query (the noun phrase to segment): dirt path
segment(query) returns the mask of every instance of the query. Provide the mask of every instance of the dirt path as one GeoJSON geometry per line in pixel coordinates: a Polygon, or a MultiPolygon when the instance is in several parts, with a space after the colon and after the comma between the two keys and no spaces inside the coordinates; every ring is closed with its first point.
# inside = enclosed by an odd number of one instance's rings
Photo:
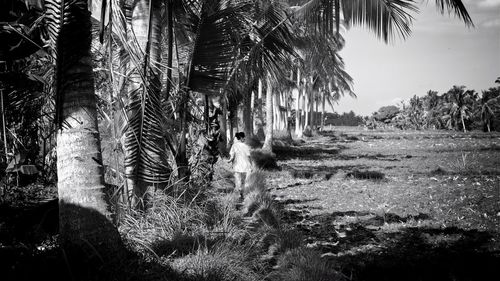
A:
{"type": "Polygon", "coordinates": [[[500,264],[500,135],[475,137],[461,134],[422,132],[406,133],[386,133],[349,130],[325,134],[294,147],[276,150],[282,171],[270,173],[269,183],[276,200],[283,208],[283,220],[300,231],[309,247],[319,250],[323,255],[335,261],[346,275],[355,272],[359,280],[478,280],[490,273],[500,273],[495,264],[500,264]]]}

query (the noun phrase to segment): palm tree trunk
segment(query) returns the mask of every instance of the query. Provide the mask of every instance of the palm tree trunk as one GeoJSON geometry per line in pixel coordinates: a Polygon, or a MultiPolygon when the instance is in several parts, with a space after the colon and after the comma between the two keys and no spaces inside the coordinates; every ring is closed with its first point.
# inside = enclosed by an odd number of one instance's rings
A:
{"type": "Polygon", "coordinates": [[[311,115],[310,119],[311,125],[311,130],[314,131],[315,131],[316,126],[315,123],[315,115],[314,117],[315,111],[315,106],[317,106],[316,100],[317,92],[315,91],[312,96],[311,98],[311,102],[310,104],[311,108],[310,113],[311,115]]]}
{"type": "Polygon", "coordinates": [[[304,109],[305,119],[304,124],[304,128],[308,128],[310,120],[310,114],[309,116],[310,108],[311,108],[310,101],[308,93],[306,93],[305,96],[304,109]]]}
{"type": "Polygon", "coordinates": [[[262,80],[263,79],[259,78],[258,83],[258,92],[257,99],[258,97],[257,116],[259,121],[257,127],[256,125],[257,135],[260,139],[262,133],[259,132],[263,132],[264,117],[263,114],[263,85],[262,80]]]}
{"type": "Polygon", "coordinates": [[[274,131],[276,131],[280,129],[280,112],[279,108],[280,104],[280,93],[276,93],[273,97],[273,127],[274,131]]]}
{"type": "Polygon", "coordinates": [[[295,109],[295,133],[297,137],[300,137],[301,133],[300,126],[301,119],[300,116],[300,98],[301,100],[300,88],[299,88],[297,89],[296,90],[295,109]]]}
{"type": "Polygon", "coordinates": [[[252,125],[252,121],[251,114],[252,116],[251,103],[251,94],[245,94],[243,97],[242,111],[243,131],[245,135],[249,137],[253,135],[252,125]]]}
{"type": "Polygon", "coordinates": [[[140,0],[135,2],[132,12],[132,20],[131,25],[140,49],[144,55],[143,60],[143,71],[135,65],[130,77],[130,86],[128,90],[129,100],[128,114],[130,126],[125,135],[125,173],[127,177],[127,186],[133,190],[133,206],[142,201],[144,207],[150,199],[154,189],[153,184],[164,185],[169,178],[170,170],[165,153],[165,142],[161,130],[161,100],[159,72],[159,63],[161,59],[160,45],[161,41],[160,8],[161,2],[157,0],[140,0]],[[152,149],[143,145],[146,141],[154,143],[158,149],[152,149]],[[152,161],[154,165],[144,163],[146,158],[152,161]],[[148,81],[148,88],[144,84],[144,75],[148,81]],[[139,95],[141,102],[129,103],[136,100],[139,95]]]}
{"type": "Polygon", "coordinates": [[[272,152],[273,130],[273,97],[270,74],[269,76],[269,73],[267,78],[266,93],[266,125],[265,140],[262,149],[267,151],[272,152]]]}
{"type": "Polygon", "coordinates": [[[254,90],[251,91],[250,106],[250,114],[251,124],[250,122],[251,129],[251,133],[253,136],[254,132],[255,126],[254,127],[255,113],[255,103],[256,95],[254,90]]]}
{"type": "Polygon", "coordinates": [[[227,117],[228,113],[227,106],[226,98],[224,95],[221,99],[220,106],[221,106],[222,112],[221,116],[219,116],[219,121],[221,128],[221,136],[222,140],[219,144],[219,150],[222,156],[227,156],[227,127],[227,117]]]}
{"type": "Polygon", "coordinates": [[[302,98],[301,107],[302,105],[301,115],[300,130],[301,132],[300,137],[304,136],[303,135],[303,132],[306,126],[306,108],[307,96],[305,83],[302,87],[302,98]]]}
{"type": "Polygon", "coordinates": [[[463,127],[463,131],[466,132],[467,132],[464,121],[463,115],[461,115],[461,122],[463,127]]]}
{"type": "Polygon", "coordinates": [[[300,74],[300,68],[297,68],[297,78],[296,82],[297,86],[297,90],[295,108],[295,133],[298,138],[302,137],[301,122],[300,102],[301,98],[302,98],[301,93],[301,88],[300,83],[301,79],[300,74]]]}
{"type": "Polygon", "coordinates": [[[3,141],[5,157],[5,163],[9,163],[8,150],[7,138],[6,133],[5,113],[4,108],[4,95],[3,86],[0,81],[0,93],[1,103],[2,131],[3,141]]]}
{"type": "Polygon", "coordinates": [[[166,76],[167,74],[166,85],[166,91],[165,100],[169,99],[172,83],[172,75],[173,53],[173,34],[174,30],[173,23],[173,4],[172,0],[167,0],[167,45],[168,43],[167,50],[167,71],[166,76]]]}
{"type": "Polygon", "coordinates": [[[321,125],[320,130],[322,131],[324,130],[325,112],[326,93],[326,91],[323,91],[322,96],[322,100],[321,105],[322,103],[321,120],[321,125]]]}
{"type": "MultiPolygon", "coordinates": [[[[114,225],[108,199],[109,190],[105,186],[100,143],[100,136],[98,130],[96,100],[94,92],[94,83],[91,57],[90,52],[91,32],[90,15],[87,10],[87,0],[77,0],[63,8],[68,19],[62,21],[60,32],[55,37],[57,51],[56,76],[57,86],[58,108],[57,161],[59,208],[59,238],[63,246],[70,252],[74,251],[78,253],[91,253],[95,256],[100,256],[105,263],[124,257],[125,252],[118,231],[114,225]]],[[[60,3],[54,1],[53,6],[63,10],[60,3]]]]}

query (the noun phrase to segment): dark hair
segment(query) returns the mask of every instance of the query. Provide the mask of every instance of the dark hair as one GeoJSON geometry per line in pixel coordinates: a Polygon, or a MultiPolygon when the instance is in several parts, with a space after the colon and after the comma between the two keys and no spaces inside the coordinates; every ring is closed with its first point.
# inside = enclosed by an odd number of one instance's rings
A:
{"type": "Polygon", "coordinates": [[[235,137],[239,140],[240,140],[245,137],[245,133],[243,132],[240,132],[236,133],[235,137]]]}

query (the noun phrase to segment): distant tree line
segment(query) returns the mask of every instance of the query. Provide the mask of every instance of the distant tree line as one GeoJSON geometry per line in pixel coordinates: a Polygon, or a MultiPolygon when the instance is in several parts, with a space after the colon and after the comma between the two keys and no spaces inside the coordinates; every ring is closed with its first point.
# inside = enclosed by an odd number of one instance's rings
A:
{"type": "Polygon", "coordinates": [[[415,95],[409,101],[403,102],[398,106],[384,106],[367,118],[365,124],[368,128],[387,127],[393,127],[401,129],[437,129],[460,130],[465,132],[469,130],[482,130],[486,132],[495,131],[500,131],[500,77],[495,82],[498,86],[483,90],[480,94],[473,90],[469,90],[464,86],[454,86],[449,90],[441,95],[435,91],[429,90],[425,96],[421,97],[415,95]]]}
{"type": "MultiPolygon", "coordinates": [[[[314,115],[313,119],[313,123],[311,124],[314,128],[318,128],[326,126],[357,126],[364,125],[366,117],[360,116],[351,110],[350,112],[345,112],[341,114],[334,112],[316,112],[310,113],[314,115]]],[[[296,111],[292,110],[290,120],[290,124],[293,128],[295,125],[294,119],[295,115],[295,112],[296,111]]]]}
{"type": "Polygon", "coordinates": [[[337,112],[331,113],[327,113],[325,119],[325,125],[342,126],[356,126],[363,125],[365,121],[363,117],[356,115],[351,109],[351,111],[347,113],[345,112],[341,114],[335,113],[337,112]]]}

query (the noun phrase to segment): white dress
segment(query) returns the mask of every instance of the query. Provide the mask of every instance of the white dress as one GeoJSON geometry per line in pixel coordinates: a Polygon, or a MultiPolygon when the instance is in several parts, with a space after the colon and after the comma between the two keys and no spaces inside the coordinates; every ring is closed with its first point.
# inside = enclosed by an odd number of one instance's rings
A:
{"type": "Polygon", "coordinates": [[[247,173],[251,172],[252,168],[251,160],[250,155],[250,150],[249,146],[244,143],[240,141],[236,140],[234,144],[232,146],[230,152],[230,157],[233,161],[233,168],[234,172],[247,173]]]}

